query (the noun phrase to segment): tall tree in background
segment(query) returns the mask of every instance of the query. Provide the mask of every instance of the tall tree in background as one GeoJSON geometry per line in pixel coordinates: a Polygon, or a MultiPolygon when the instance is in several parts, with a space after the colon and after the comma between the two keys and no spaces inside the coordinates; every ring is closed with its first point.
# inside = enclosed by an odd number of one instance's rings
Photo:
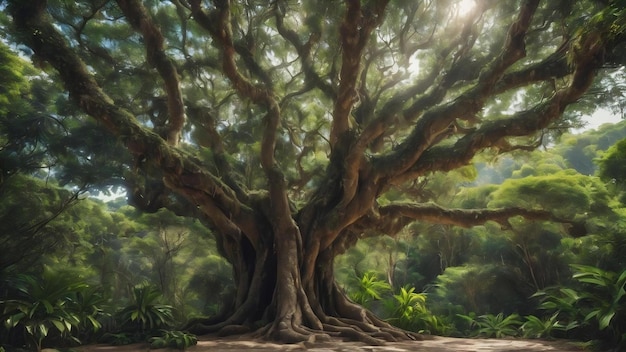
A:
{"type": "Polygon", "coordinates": [[[133,206],[152,212],[164,207],[185,215],[200,218],[214,230],[220,252],[233,265],[237,296],[220,317],[195,324],[195,331],[241,332],[261,325],[259,333],[279,341],[296,342],[315,336],[339,335],[372,343],[409,337],[347,299],[333,278],[333,259],[366,235],[393,235],[415,220],[470,227],[493,220],[507,227],[510,217],[521,216],[536,220],[559,220],[547,210],[515,208],[450,210],[431,203],[419,189],[433,171],[447,172],[467,165],[478,152],[489,150],[495,154],[537,147],[549,129],[562,128],[576,118],[577,103],[595,82],[601,83],[604,72],[621,66],[626,30],[625,1],[475,1],[418,1],[259,1],[233,2],[225,0],[116,1],[8,0],[13,32],[8,39],[31,48],[34,62],[60,78],[73,101],[97,122],[90,127],[107,130],[126,147],[134,160],[123,167],[123,178],[133,206]]]}

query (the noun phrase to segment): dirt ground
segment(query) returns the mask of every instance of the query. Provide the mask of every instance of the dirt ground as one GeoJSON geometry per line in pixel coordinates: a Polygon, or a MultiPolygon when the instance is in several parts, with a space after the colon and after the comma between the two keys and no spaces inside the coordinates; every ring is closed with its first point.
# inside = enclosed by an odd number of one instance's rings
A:
{"type": "MultiPolygon", "coordinates": [[[[228,339],[203,336],[199,338],[198,344],[186,350],[196,352],[251,352],[255,351],[264,352],[274,351],[341,352],[401,352],[408,351],[431,352],[518,352],[522,351],[529,352],[547,351],[560,352],[578,352],[583,351],[572,343],[565,341],[525,340],[452,338],[442,337],[429,337],[423,341],[391,343],[384,346],[368,346],[361,343],[336,341],[321,343],[303,343],[291,345],[283,345],[254,340],[228,339]]],[[[75,350],[83,352],[93,351],[98,352],[114,351],[125,352],[141,352],[150,351],[148,344],[135,344],[124,346],[113,346],[97,345],[83,346],[75,350]]]]}

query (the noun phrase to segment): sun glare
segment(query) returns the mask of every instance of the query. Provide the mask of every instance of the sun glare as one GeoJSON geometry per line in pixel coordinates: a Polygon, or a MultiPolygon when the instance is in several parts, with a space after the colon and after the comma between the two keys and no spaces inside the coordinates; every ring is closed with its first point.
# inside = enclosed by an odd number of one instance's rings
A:
{"type": "Polygon", "coordinates": [[[475,0],[460,0],[458,3],[458,14],[461,16],[465,16],[472,12],[476,6],[476,4],[475,0]]]}

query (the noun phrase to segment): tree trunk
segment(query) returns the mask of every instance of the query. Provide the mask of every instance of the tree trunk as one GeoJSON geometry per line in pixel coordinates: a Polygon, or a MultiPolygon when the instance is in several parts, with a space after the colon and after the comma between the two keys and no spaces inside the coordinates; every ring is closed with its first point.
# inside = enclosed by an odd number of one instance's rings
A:
{"type": "MultiPolygon", "coordinates": [[[[222,71],[243,102],[247,100],[264,111],[260,163],[266,181],[262,190],[246,191],[233,176],[216,128],[211,128],[212,118],[205,122],[213,141],[208,144],[214,155],[216,172],[176,147],[184,121],[185,107],[175,66],[167,59],[162,37],[138,1],[117,1],[121,9],[146,42],[147,60],[159,74],[168,97],[169,123],[165,134],[158,134],[139,123],[131,112],[124,109],[103,91],[88,65],[83,62],[74,47],[50,20],[44,0],[21,1],[13,0],[8,7],[22,41],[36,53],[36,57],[55,68],[74,102],[123,143],[139,164],[148,164],[159,171],[160,200],[144,204],[157,209],[168,204],[166,190],[184,198],[193,215],[207,220],[215,231],[219,252],[232,263],[237,293],[232,304],[217,318],[192,323],[191,330],[198,333],[217,332],[224,334],[250,332],[282,342],[295,342],[339,336],[372,344],[419,337],[390,326],[348,299],[334,280],[333,259],[368,232],[394,234],[413,220],[468,227],[495,221],[507,228],[511,217],[522,216],[530,220],[549,220],[574,223],[545,211],[519,208],[489,209],[446,209],[433,204],[392,203],[381,207],[375,201],[385,190],[435,171],[448,171],[468,164],[477,153],[489,147],[502,152],[526,148],[510,145],[506,138],[532,135],[548,127],[590,87],[607,49],[595,30],[579,41],[571,58],[571,82],[534,108],[518,112],[510,118],[488,121],[457,134],[455,127],[458,121],[471,123],[492,97],[506,90],[536,82],[537,69],[510,71],[511,67],[526,55],[525,38],[539,0],[525,1],[509,30],[503,50],[475,76],[477,82],[452,101],[436,107],[455,82],[437,87],[433,92],[442,92],[433,104],[424,105],[421,98],[409,104],[401,91],[385,104],[378,117],[362,130],[351,127],[349,121],[356,101],[354,95],[367,40],[382,20],[387,1],[375,1],[362,8],[360,0],[347,1],[345,14],[340,26],[341,66],[336,96],[330,95],[334,102],[328,140],[331,152],[325,175],[319,182],[305,206],[296,214],[288,200],[290,188],[275,156],[281,131],[282,103],[270,85],[257,85],[239,70],[237,49],[233,38],[229,2],[218,1],[210,12],[205,11],[200,0],[188,1],[193,20],[211,35],[213,45],[219,47],[222,71]],[[366,153],[367,147],[384,135],[386,125],[391,125],[395,115],[415,124],[400,144],[388,152],[372,156],[366,153]],[[443,138],[456,136],[451,145],[438,144],[443,138]]],[[[549,59],[542,68],[554,79],[549,59]]],[[[303,65],[307,66],[308,54],[303,56],[303,65]]]]}
{"type": "Polygon", "coordinates": [[[264,238],[271,241],[261,249],[254,250],[244,236],[237,244],[237,250],[221,249],[235,255],[228,257],[233,266],[237,291],[235,303],[227,308],[226,312],[219,317],[190,323],[189,330],[197,334],[216,333],[221,336],[246,333],[280,342],[293,343],[304,341],[324,341],[334,337],[338,337],[361,341],[373,345],[379,345],[389,341],[420,339],[419,335],[396,328],[383,321],[364,308],[350,301],[335,281],[333,264],[334,258],[345,250],[333,246],[321,251],[318,237],[311,233],[301,237],[299,229],[312,226],[296,226],[294,231],[277,234],[265,234],[264,238]]]}

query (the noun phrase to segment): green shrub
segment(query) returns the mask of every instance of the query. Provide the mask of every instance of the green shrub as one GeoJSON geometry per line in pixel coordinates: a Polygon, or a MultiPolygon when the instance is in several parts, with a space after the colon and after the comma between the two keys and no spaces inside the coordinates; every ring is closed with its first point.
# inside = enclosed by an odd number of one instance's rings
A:
{"type": "Polygon", "coordinates": [[[585,336],[589,336],[603,341],[606,348],[626,348],[626,269],[619,273],[608,271],[595,267],[583,265],[570,265],[574,271],[572,277],[575,283],[572,287],[552,287],[534,294],[542,301],[539,308],[555,314],[566,323],[566,330],[577,328],[583,332],[585,336]]]}
{"type": "Polygon", "coordinates": [[[101,327],[97,320],[100,311],[94,301],[89,310],[82,310],[77,302],[77,297],[81,297],[88,287],[85,283],[61,272],[54,271],[46,267],[40,278],[27,275],[20,275],[14,281],[13,294],[7,299],[0,301],[0,308],[4,317],[5,326],[9,329],[17,329],[25,331],[26,343],[31,349],[41,350],[44,339],[50,338],[53,334],[62,341],[67,342],[80,343],[76,335],[85,330],[96,331],[101,327]],[[89,324],[83,323],[90,320],[89,324]]]}
{"type": "Polygon", "coordinates": [[[122,345],[126,345],[134,343],[143,341],[144,339],[143,337],[135,333],[122,332],[118,333],[107,333],[102,336],[99,340],[100,343],[103,343],[116,346],[122,345]]]}
{"type": "Polygon", "coordinates": [[[533,315],[527,316],[525,317],[526,321],[521,326],[523,336],[527,338],[552,338],[555,331],[561,331],[563,332],[571,329],[577,326],[577,324],[573,324],[563,325],[558,319],[558,313],[554,313],[552,316],[542,319],[533,315]]]}
{"type": "Polygon", "coordinates": [[[496,314],[498,315],[487,314],[476,317],[472,315],[457,315],[461,318],[469,323],[470,331],[471,336],[477,336],[489,338],[491,337],[500,338],[520,335],[519,334],[519,329],[522,324],[522,320],[518,314],[513,314],[506,316],[502,313],[496,314]]]}
{"type": "Polygon", "coordinates": [[[349,293],[349,296],[355,303],[366,306],[371,302],[376,300],[380,300],[385,293],[391,292],[391,287],[387,282],[378,279],[376,273],[372,271],[368,271],[356,282],[355,289],[349,293]]]}
{"type": "Polygon", "coordinates": [[[431,313],[426,306],[426,299],[427,297],[425,293],[416,293],[414,287],[403,287],[398,294],[389,299],[385,300],[384,304],[386,308],[389,322],[394,325],[407,330],[428,333],[436,333],[445,334],[448,328],[441,319],[431,313]]]}
{"type": "Polygon", "coordinates": [[[181,331],[161,330],[162,335],[160,336],[151,337],[149,340],[150,346],[152,348],[166,348],[166,347],[179,349],[182,350],[197,344],[197,338],[195,335],[186,333],[181,331]]]}
{"type": "Polygon", "coordinates": [[[135,331],[142,333],[146,333],[158,329],[165,328],[173,323],[172,306],[159,303],[162,295],[155,286],[145,284],[135,286],[132,290],[131,303],[118,312],[118,316],[120,320],[122,328],[126,330],[135,331]]]}

